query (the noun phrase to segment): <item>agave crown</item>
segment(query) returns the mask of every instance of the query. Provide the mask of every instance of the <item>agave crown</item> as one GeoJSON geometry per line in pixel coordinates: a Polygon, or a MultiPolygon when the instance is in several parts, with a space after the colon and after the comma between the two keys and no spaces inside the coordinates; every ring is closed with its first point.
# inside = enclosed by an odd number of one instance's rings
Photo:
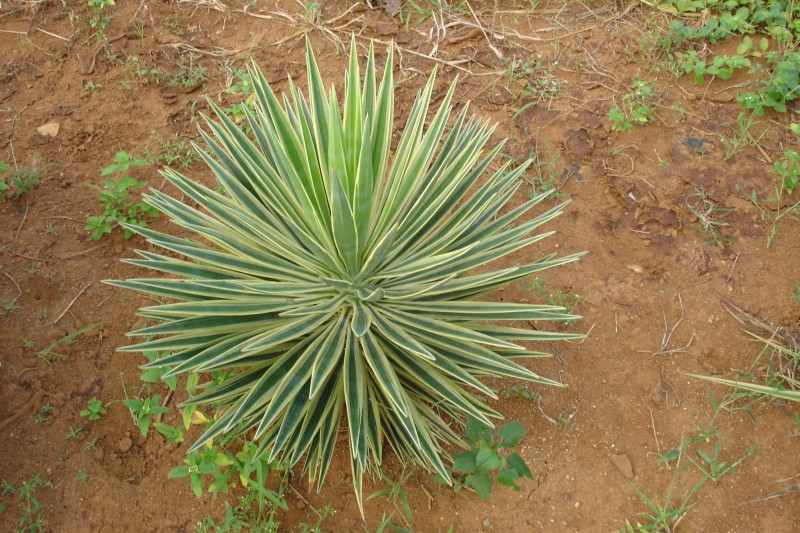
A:
{"type": "Polygon", "coordinates": [[[577,255],[560,258],[549,256],[528,264],[475,273],[475,269],[549,235],[530,233],[562,212],[563,204],[532,218],[524,216],[543,196],[506,211],[502,209],[517,189],[526,166],[492,165],[503,144],[484,152],[493,127],[467,114],[467,106],[451,120],[454,83],[426,125],[436,72],[417,95],[392,156],[394,86],[390,48],[381,82],[377,82],[374,52],[370,45],[362,84],[356,46],[352,43],[341,111],[333,87],[326,93],[311,46],[307,47],[308,97],[289,80],[288,95],[279,100],[255,64],[250,71],[256,98],[252,110],[245,109],[250,138],[213,103],[216,120],[205,117],[210,132],[201,131],[208,149],[196,148],[223,190],[214,191],[168,168],[162,174],[199,208],[192,207],[154,189],[146,200],[200,240],[127,226],[170,255],[138,251],[141,257],[127,262],[174,275],[171,279],[140,278],[109,283],[179,301],[140,309],[141,315],[158,323],[130,333],[148,339],[123,351],[163,350],[169,354],[145,367],[169,367],[168,376],[228,369],[228,378],[220,383],[211,380],[187,405],[211,405],[219,414],[192,450],[223,434],[246,432],[258,445],[258,453],[292,466],[303,457],[306,471],[322,485],[345,413],[354,483],[360,504],[363,472],[380,465],[385,441],[404,460],[414,461],[448,479],[446,444],[463,442],[450,423],[470,415],[488,424],[499,415],[477,396],[497,397],[478,377],[500,375],[556,385],[518,364],[512,359],[545,356],[510,341],[576,338],[572,335],[494,324],[498,322],[575,319],[560,307],[481,301],[475,299],[524,277],[576,259],[577,255]]]}

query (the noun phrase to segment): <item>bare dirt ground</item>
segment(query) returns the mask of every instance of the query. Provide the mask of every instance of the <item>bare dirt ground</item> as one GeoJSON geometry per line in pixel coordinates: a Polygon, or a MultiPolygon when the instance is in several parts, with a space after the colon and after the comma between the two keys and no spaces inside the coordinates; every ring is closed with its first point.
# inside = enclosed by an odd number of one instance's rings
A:
{"type": "MultiPolygon", "coordinates": [[[[195,138],[197,114],[208,110],[207,97],[226,108],[242,97],[224,92],[235,83],[232,72],[254,59],[278,92],[287,89],[287,75],[304,84],[304,35],[310,37],[327,82],[341,84],[351,31],[363,49],[374,37],[381,66],[387,42],[395,42],[398,116],[404,116],[433,67],[439,67],[439,95],[459,76],[456,103],[472,101],[471,110],[500,124],[493,141],[510,138],[503,152],[519,161],[534,156],[538,164],[522,191],[549,186],[571,205],[549,228],[558,233],[525,254],[589,252],[581,261],[548,273],[544,282],[521,284],[496,295],[505,301],[563,299],[585,318],[561,329],[588,332],[587,339],[548,347],[557,357],[528,362],[537,373],[564,381],[566,389],[535,388],[539,401],[512,395],[493,406],[528,429],[519,449],[534,473],[518,492],[498,487],[486,504],[467,490],[457,494],[416,470],[405,485],[416,531],[610,531],[641,522],[648,509],[633,484],[657,504],[665,504],[671,485],[673,508],[702,476],[696,466],[674,469],[658,459],[684,441],[705,436],[692,445],[710,454],[720,442],[718,460],[739,466],[694,493],[678,531],[797,531],[800,526],[800,493],[753,501],[798,482],[800,452],[794,406],[760,401],[751,411],[715,412],[708,391],[718,400],[728,391],[685,375],[689,373],[735,377],[731,369],[747,369],[761,350],[724,306],[724,299],[770,323],[796,329],[800,308],[791,298],[800,274],[797,218],[785,217],[770,247],[765,244],[770,228],[748,196],[770,197],[775,181],[770,162],[791,140],[785,117],[767,114],[752,134],[761,140],[726,159],[724,142],[739,112],[734,88],[750,81],[745,74],[699,87],[661,67],[664,56],[653,41],[670,16],[643,3],[544,1],[533,7],[527,2],[472,2],[473,12],[446,11],[426,18],[405,4],[404,19],[354,1],[326,2],[313,14],[301,3],[186,1],[117,1],[102,40],[95,37],[86,1],[2,1],[0,20],[0,161],[41,171],[41,183],[17,199],[0,199],[0,321],[0,478],[7,481],[29,480],[37,473],[50,484],[35,491],[45,531],[194,531],[204,516],[222,517],[225,494],[195,498],[186,479],[167,479],[198,430],[187,435],[187,442],[169,447],[155,430],[143,439],[121,401],[140,386],[139,355],[116,353],[147,299],[100,282],[143,275],[137,268],[119,262],[146,244],[138,236],[126,241],[118,231],[95,242],[84,228],[88,216],[99,213],[96,185],[102,186],[101,172],[118,152],[164,154],[164,141],[195,138]],[[639,78],[649,80],[657,94],[654,123],[625,132],[612,132],[607,114],[639,78]],[[171,88],[166,80],[179,75],[191,52],[192,65],[208,69],[205,81],[171,88]],[[92,423],[78,414],[93,396],[106,401],[108,413],[92,423]],[[63,356],[37,357],[45,347],[93,323],[99,326],[54,349],[63,356]],[[718,246],[700,229],[709,219],[718,222],[718,246]],[[36,130],[47,123],[58,123],[57,133],[36,130]]],[[[299,523],[317,521],[316,510],[329,504],[336,512],[321,525],[323,531],[364,531],[353,493],[345,443],[340,443],[325,488],[319,493],[300,475],[293,480],[280,530],[299,531],[299,523]]],[[[16,531],[25,506],[11,493],[3,494],[0,531],[16,531]]],[[[394,507],[383,497],[366,502],[366,528],[371,531],[394,507]]],[[[165,187],[156,164],[131,172],[154,188],[165,187]]],[[[208,170],[184,157],[189,176],[208,177],[208,170]]],[[[388,476],[398,478],[403,469],[389,458],[388,476]]],[[[163,419],[177,426],[179,415],[173,409],[163,419]]],[[[159,230],[169,227],[163,216],[150,224],[159,230]]],[[[384,486],[371,480],[365,495],[384,486]]],[[[153,385],[152,391],[167,395],[166,385],[153,385]]],[[[516,383],[495,380],[498,391],[516,383]]],[[[169,407],[184,399],[176,392],[169,407]]]]}

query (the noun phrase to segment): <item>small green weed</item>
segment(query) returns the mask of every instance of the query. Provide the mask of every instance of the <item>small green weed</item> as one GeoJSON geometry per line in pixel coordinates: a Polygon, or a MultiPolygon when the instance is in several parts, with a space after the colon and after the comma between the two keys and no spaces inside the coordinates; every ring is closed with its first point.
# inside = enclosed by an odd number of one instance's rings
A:
{"type": "Polygon", "coordinates": [[[395,509],[391,515],[398,514],[406,527],[410,528],[413,522],[413,514],[410,507],[404,487],[408,480],[414,472],[413,470],[403,471],[400,477],[396,482],[391,480],[385,473],[380,473],[381,480],[386,484],[386,487],[374,492],[367,497],[367,501],[377,497],[386,497],[393,505],[395,509]]]}
{"type": "Polygon", "coordinates": [[[96,83],[92,81],[87,81],[84,86],[88,91],[93,92],[97,90],[98,89],[102,88],[102,84],[100,83],[96,83]]]}
{"type": "Polygon", "coordinates": [[[0,198],[4,197],[6,193],[9,189],[8,185],[3,178],[3,175],[8,167],[4,161],[0,160],[0,198]]]}
{"type": "Polygon", "coordinates": [[[649,509],[651,513],[641,513],[644,523],[639,523],[634,527],[627,520],[624,531],[637,533],[655,531],[672,532],[693,505],[691,501],[708,480],[717,481],[727,474],[735,475],[735,467],[755,452],[755,445],[752,446],[748,453],[730,465],[720,460],[719,455],[722,449],[722,442],[717,439],[712,452],[707,453],[699,447],[700,443],[708,442],[709,436],[701,431],[698,435],[688,441],[682,440],[679,447],[668,452],[658,460],[671,465],[673,472],[663,504],[657,503],[650,498],[635,484],[631,484],[637,494],[649,509]],[[675,486],[680,473],[687,465],[685,461],[694,466],[703,474],[691,489],[684,493],[679,501],[673,501],[675,486]],[[697,460],[691,457],[692,450],[697,454],[697,460]]]}
{"type": "Polygon", "coordinates": [[[4,197],[7,192],[13,187],[13,194],[12,199],[17,200],[23,196],[31,195],[31,188],[40,185],[41,171],[23,168],[18,168],[10,172],[8,178],[11,184],[10,187],[4,175],[9,167],[5,162],[0,161],[0,198],[4,197]]]}
{"type": "Polygon", "coordinates": [[[178,69],[176,73],[165,78],[166,85],[173,87],[179,86],[188,89],[193,88],[207,80],[209,75],[207,68],[198,63],[199,56],[192,52],[180,56],[177,63],[178,69]]]}
{"type": "Polygon", "coordinates": [[[517,398],[534,401],[538,401],[540,397],[537,393],[531,390],[527,384],[521,384],[523,385],[505,386],[503,395],[506,399],[517,398]]]}
{"type": "Polygon", "coordinates": [[[175,134],[166,139],[159,150],[158,161],[167,166],[173,166],[176,164],[184,168],[190,167],[194,161],[198,160],[199,156],[196,151],[192,148],[190,140],[175,134]]]}
{"type": "Polygon", "coordinates": [[[85,472],[81,471],[80,471],[75,474],[75,479],[80,483],[85,483],[89,478],[89,474],[85,472]]]}
{"type": "Polygon", "coordinates": [[[686,206],[689,211],[698,220],[698,229],[706,239],[707,245],[716,245],[722,249],[733,240],[727,237],[723,237],[720,232],[723,227],[728,225],[721,220],[724,215],[733,209],[720,207],[707,197],[706,193],[701,189],[695,186],[695,193],[686,199],[686,206]]]}
{"type": "Polygon", "coordinates": [[[37,415],[34,421],[38,424],[44,424],[52,421],[52,417],[48,416],[47,414],[52,408],[51,404],[47,403],[42,406],[40,411],[37,415]]]}
{"type": "Polygon", "coordinates": [[[762,123],[756,120],[757,114],[752,112],[743,111],[737,115],[737,129],[732,126],[729,126],[732,132],[732,137],[722,136],[722,141],[725,146],[725,160],[728,160],[740,151],[742,146],[756,146],[767,132],[766,128],[756,139],[750,135],[750,131],[753,126],[759,125],[762,123]]]}
{"type": "Polygon", "coordinates": [[[250,127],[244,124],[246,118],[245,111],[245,107],[252,112],[255,98],[254,89],[249,73],[245,70],[239,68],[234,65],[231,65],[221,70],[226,75],[228,82],[228,86],[224,93],[236,96],[241,102],[235,103],[224,109],[227,115],[238,124],[242,124],[245,127],[250,127]]]}
{"type": "Polygon", "coordinates": [[[795,290],[792,296],[793,300],[799,305],[800,305],[800,281],[798,281],[795,286],[795,290]]]}
{"type": "Polygon", "coordinates": [[[631,131],[634,125],[645,125],[654,121],[654,108],[658,103],[658,97],[652,82],[642,79],[637,79],[633,83],[630,91],[622,97],[622,108],[614,107],[608,113],[608,117],[611,122],[611,129],[618,132],[631,131]]]}
{"type": "Polygon", "coordinates": [[[148,66],[143,63],[138,55],[132,54],[127,57],[126,63],[133,72],[137,78],[144,78],[144,80],[158,85],[160,82],[162,75],[156,66],[148,66]]]}
{"type": "Polygon", "coordinates": [[[109,7],[115,5],[115,0],[88,0],[88,4],[94,14],[90,20],[90,25],[95,31],[95,36],[99,39],[105,38],[105,30],[110,21],[110,18],[105,10],[109,7]]]}
{"type": "Polygon", "coordinates": [[[506,88],[511,95],[513,100],[517,104],[523,103],[522,107],[516,112],[512,118],[516,117],[529,106],[537,104],[545,100],[552,100],[563,90],[563,82],[553,74],[553,68],[544,67],[537,59],[528,59],[504,58],[501,67],[506,84],[506,88]]]}
{"type": "MultiPolygon", "coordinates": [[[[772,208],[760,202],[755,187],[748,198],[759,211],[761,220],[768,221],[772,224],[766,240],[767,247],[771,246],[772,241],[777,234],[782,218],[800,210],[800,200],[785,205],[785,196],[791,194],[797,185],[800,178],[800,162],[797,151],[787,151],[779,161],[775,162],[773,172],[779,176],[774,188],[774,197],[767,199],[768,204],[775,206],[772,208]]],[[[745,190],[737,184],[736,190],[746,195],[745,190]]]]}
{"type": "Polygon", "coordinates": [[[560,172],[556,169],[552,160],[544,156],[544,151],[537,146],[533,153],[530,157],[532,161],[526,172],[521,176],[525,183],[531,187],[524,192],[530,197],[542,194],[546,194],[548,199],[552,200],[564,197],[565,193],[560,192],[560,188],[563,182],[562,177],[565,177],[565,172],[560,172]]]}
{"type": "Polygon", "coordinates": [[[102,414],[105,414],[107,411],[103,405],[103,401],[94,397],[88,401],[87,407],[80,411],[78,415],[86,417],[91,421],[100,419],[102,414]]]}
{"type": "Polygon", "coordinates": [[[300,533],[322,533],[322,525],[324,521],[335,514],[335,509],[329,505],[327,505],[319,509],[314,509],[318,517],[317,521],[313,524],[308,524],[302,521],[299,525],[299,529],[300,533]]]}
{"type": "Polygon", "coordinates": [[[133,419],[139,429],[142,436],[147,437],[152,420],[152,417],[166,412],[170,409],[161,405],[162,397],[159,393],[156,395],[142,399],[136,398],[123,400],[123,402],[129,409],[133,419]]]}
{"type": "MultiPolygon", "coordinates": [[[[471,416],[466,423],[465,436],[470,446],[469,450],[455,454],[453,462],[453,487],[457,493],[464,487],[472,488],[482,500],[488,500],[494,482],[519,490],[516,481],[523,477],[532,478],[532,472],[519,454],[503,452],[515,447],[524,435],[526,429],[518,422],[508,422],[495,431],[471,416]]],[[[434,480],[438,483],[445,483],[438,474],[434,480]]]]}
{"type": "MultiPolygon", "coordinates": [[[[729,410],[742,409],[752,416],[750,406],[765,399],[774,399],[800,402],[800,343],[783,328],[772,326],[766,321],[750,314],[729,302],[725,302],[725,306],[731,314],[748,327],[746,333],[760,343],[762,347],[754,361],[745,369],[736,371],[738,375],[737,381],[714,377],[690,374],[690,376],[734,387],[737,389],[725,395],[720,404],[729,410]]],[[[800,281],[795,293],[796,298],[800,301],[800,281]]]]}
{"type": "Polygon", "coordinates": [[[11,173],[10,179],[12,184],[15,188],[13,199],[16,200],[23,196],[31,195],[30,189],[31,187],[40,185],[41,172],[30,169],[20,169],[11,173]]]}
{"type": "Polygon", "coordinates": [[[52,488],[51,481],[45,481],[40,473],[35,473],[28,480],[8,481],[4,479],[1,482],[0,495],[12,495],[16,497],[20,514],[17,529],[16,531],[30,533],[46,531],[47,523],[41,513],[44,507],[38,500],[37,495],[37,491],[44,488],[52,488]]]}
{"type": "Polygon", "coordinates": [[[800,184],[800,153],[793,150],[787,150],[782,155],[780,159],[774,163],[773,172],[780,177],[779,186],[788,194],[792,194],[793,190],[800,184]]]}
{"type": "Polygon", "coordinates": [[[198,450],[191,452],[184,460],[185,465],[177,467],[168,474],[170,478],[188,477],[193,491],[198,498],[202,496],[205,478],[211,478],[207,491],[212,494],[227,493],[229,485],[236,483],[246,488],[247,492],[233,508],[226,502],[225,521],[218,525],[211,516],[206,516],[197,531],[236,531],[241,529],[252,531],[277,532],[280,524],[276,519],[277,512],[288,508],[284,495],[288,473],[283,472],[278,488],[273,490],[267,488],[268,474],[276,469],[277,464],[267,462],[265,455],[256,453],[258,448],[255,443],[237,438],[227,439],[217,445],[210,442],[198,450]],[[234,453],[230,449],[234,443],[241,443],[240,452],[234,453]]]}
{"type": "MultiPolygon", "coordinates": [[[[89,185],[99,191],[99,199],[103,208],[103,214],[89,217],[85,229],[92,232],[91,236],[93,240],[99,240],[103,235],[112,233],[113,228],[122,224],[128,224],[140,227],[146,227],[147,223],[143,217],[157,217],[157,210],[145,202],[138,199],[134,192],[142,188],[147,184],[144,180],[137,180],[129,175],[129,168],[144,166],[150,166],[150,162],[141,158],[136,158],[126,152],[122,151],[117,153],[112,164],[103,169],[101,176],[117,173],[121,176],[117,180],[107,179],[103,189],[93,185],[89,185]]],[[[123,227],[123,237],[128,240],[134,233],[130,230],[123,227]]]]}
{"type": "Polygon", "coordinates": [[[67,435],[65,436],[65,440],[71,439],[75,440],[79,440],[83,439],[84,435],[84,428],[71,426],[68,431],[67,435]]]}
{"type": "Polygon", "coordinates": [[[546,276],[525,278],[521,282],[521,289],[528,291],[533,290],[544,298],[546,304],[563,308],[569,314],[573,313],[577,307],[583,305],[585,301],[584,297],[576,293],[571,293],[567,291],[560,289],[551,293],[545,286],[546,276]]]}
{"type": "Polygon", "coordinates": [[[155,422],[154,427],[166,440],[167,445],[171,446],[183,442],[184,440],[183,428],[179,426],[175,427],[162,422],[155,422]]]}
{"type": "Polygon", "coordinates": [[[743,108],[754,111],[757,115],[763,115],[766,108],[771,108],[778,112],[783,113],[787,111],[787,103],[800,97],[800,50],[781,53],[774,51],[768,52],[765,56],[771,68],[769,78],[760,84],[756,92],[746,92],[739,95],[738,99],[743,108]]]}
{"type": "Polygon", "coordinates": [[[53,357],[66,358],[66,355],[54,351],[54,349],[63,344],[72,344],[75,339],[79,336],[97,327],[100,324],[94,324],[68,334],[54,342],[36,354],[44,360],[46,364],[51,365],[53,357]]]}

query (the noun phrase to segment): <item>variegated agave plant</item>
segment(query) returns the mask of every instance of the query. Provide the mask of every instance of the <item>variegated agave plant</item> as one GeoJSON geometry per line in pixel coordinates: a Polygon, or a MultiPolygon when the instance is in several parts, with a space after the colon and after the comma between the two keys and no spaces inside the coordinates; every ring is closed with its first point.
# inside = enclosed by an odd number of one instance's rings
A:
{"type": "Polygon", "coordinates": [[[291,467],[303,457],[306,470],[322,485],[345,413],[349,438],[353,480],[360,503],[363,472],[380,464],[386,442],[402,460],[413,461],[448,478],[446,444],[462,442],[452,425],[470,415],[487,423],[500,416],[480,398],[497,396],[477,378],[501,375],[555,385],[512,360],[547,355],[527,350],[513,342],[575,338],[571,335],[493,323],[573,319],[559,307],[476,300],[514,281],[577,258],[548,256],[532,263],[475,273],[475,269],[548,236],[530,233],[562,212],[563,204],[533,218],[526,217],[542,196],[507,211],[502,209],[516,191],[526,166],[492,165],[502,146],[483,152],[494,127],[467,115],[466,106],[449,127],[455,83],[426,125],[434,80],[433,76],[417,96],[392,156],[394,102],[391,48],[379,85],[371,46],[362,83],[355,43],[352,44],[341,113],[335,90],[326,92],[311,47],[307,51],[308,98],[290,82],[288,96],[279,101],[256,66],[250,72],[256,96],[253,110],[245,113],[253,141],[216,106],[216,120],[206,119],[211,133],[201,132],[209,150],[197,149],[217,178],[221,193],[199,184],[171,169],[163,175],[200,208],[194,208],[154,189],[147,201],[200,239],[178,237],[128,225],[154,245],[174,253],[166,255],[143,251],[131,263],[177,276],[169,279],[133,279],[109,283],[179,301],[140,309],[141,315],[158,323],[130,334],[150,339],[122,351],[164,350],[170,354],[146,367],[171,367],[167,375],[232,371],[223,383],[210,382],[186,404],[213,406],[218,416],[192,450],[223,434],[250,432],[262,453],[291,467]]]}

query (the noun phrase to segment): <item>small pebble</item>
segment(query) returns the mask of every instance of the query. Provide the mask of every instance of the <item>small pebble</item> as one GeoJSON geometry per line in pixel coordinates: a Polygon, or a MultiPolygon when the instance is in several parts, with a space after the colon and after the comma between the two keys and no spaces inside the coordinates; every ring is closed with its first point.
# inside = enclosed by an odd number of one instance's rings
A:
{"type": "Polygon", "coordinates": [[[625,478],[630,480],[633,479],[633,471],[631,462],[628,456],[624,454],[617,455],[611,455],[610,458],[611,463],[620,471],[625,478]]]}
{"type": "Polygon", "coordinates": [[[121,453],[125,453],[129,451],[133,445],[132,440],[131,438],[126,436],[121,439],[118,446],[121,453]]]}

